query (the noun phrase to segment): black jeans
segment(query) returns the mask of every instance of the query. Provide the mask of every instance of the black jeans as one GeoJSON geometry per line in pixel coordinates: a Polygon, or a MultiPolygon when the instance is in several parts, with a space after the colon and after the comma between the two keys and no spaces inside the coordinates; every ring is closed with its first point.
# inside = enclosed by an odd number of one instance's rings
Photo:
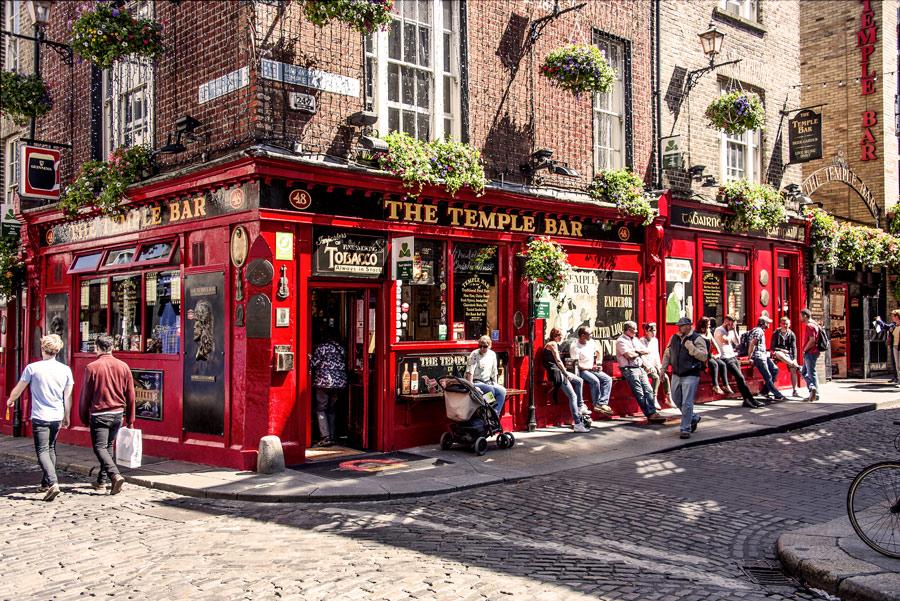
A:
{"type": "Polygon", "coordinates": [[[58,484],[58,480],[56,472],[56,441],[61,422],[57,421],[32,420],[32,428],[34,445],[38,461],[43,473],[41,482],[41,486],[48,487],[58,484]]]}
{"type": "Polygon", "coordinates": [[[113,460],[113,446],[118,432],[122,424],[123,413],[105,415],[92,415],[90,421],[90,429],[94,452],[100,464],[100,470],[97,477],[97,482],[102,483],[106,477],[111,478],[119,474],[119,470],[113,460]]]}
{"type": "Polygon", "coordinates": [[[742,374],[739,361],[737,357],[727,358],[720,359],[725,363],[728,372],[732,374],[739,390],[744,400],[749,401],[753,401],[753,395],[748,387],[742,374]]]}

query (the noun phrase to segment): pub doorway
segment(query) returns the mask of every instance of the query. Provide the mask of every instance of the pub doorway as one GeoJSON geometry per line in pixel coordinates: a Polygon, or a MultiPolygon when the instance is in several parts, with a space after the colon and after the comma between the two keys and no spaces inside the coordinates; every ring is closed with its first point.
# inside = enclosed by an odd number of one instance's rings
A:
{"type": "Polygon", "coordinates": [[[358,454],[378,446],[379,418],[378,402],[381,383],[380,365],[382,352],[378,331],[380,289],[376,286],[328,284],[312,285],[310,297],[310,326],[312,361],[309,377],[309,388],[311,392],[311,419],[312,445],[306,452],[306,461],[320,461],[358,454]],[[317,372],[323,368],[343,370],[347,386],[332,392],[317,388],[317,372]],[[336,344],[341,350],[337,356],[342,358],[335,362],[334,346],[328,342],[336,344]]]}

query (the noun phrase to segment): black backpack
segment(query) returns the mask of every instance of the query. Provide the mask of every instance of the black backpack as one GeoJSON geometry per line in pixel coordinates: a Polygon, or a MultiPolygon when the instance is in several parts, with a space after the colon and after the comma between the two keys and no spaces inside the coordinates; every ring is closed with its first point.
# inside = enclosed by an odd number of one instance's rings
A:
{"type": "Polygon", "coordinates": [[[820,326],[816,329],[818,330],[817,337],[816,346],[819,352],[824,352],[829,349],[830,343],[827,332],[820,326]]]}
{"type": "Polygon", "coordinates": [[[747,331],[741,334],[737,350],[737,355],[741,357],[749,356],[750,331],[747,331]]]}

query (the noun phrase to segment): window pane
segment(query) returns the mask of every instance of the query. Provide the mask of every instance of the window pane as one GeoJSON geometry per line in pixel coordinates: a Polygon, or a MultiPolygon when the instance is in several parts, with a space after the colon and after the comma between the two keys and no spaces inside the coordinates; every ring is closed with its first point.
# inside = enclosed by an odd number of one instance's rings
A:
{"type": "Polygon", "coordinates": [[[402,111],[402,130],[410,135],[414,137],[416,136],[415,123],[415,113],[408,111],[402,111]]]}
{"type": "Polygon", "coordinates": [[[443,26],[444,29],[451,30],[453,29],[453,19],[452,4],[451,0],[442,0],[443,26]]]}
{"type": "Polygon", "coordinates": [[[173,244],[171,241],[167,241],[143,246],[136,262],[153,261],[167,258],[171,251],[173,244]]]}
{"type": "Polygon", "coordinates": [[[423,27],[419,27],[419,65],[426,67],[431,67],[431,42],[430,29],[423,27]]]}
{"type": "Polygon", "coordinates": [[[432,18],[431,15],[431,0],[418,0],[418,8],[417,21],[424,23],[430,23],[432,18]]]}
{"type": "Polygon", "coordinates": [[[82,281],[80,291],[79,316],[80,352],[95,352],[95,339],[100,335],[107,332],[108,287],[107,278],[82,281]]]}
{"type": "Polygon", "coordinates": [[[719,270],[704,270],[702,284],[703,306],[703,316],[714,318],[718,324],[722,323],[724,315],[723,290],[724,272],[719,270]]]}
{"type": "Polygon", "coordinates": [[[454,332],[462,330],[466,340],[474,340],[483,335],[490,335],[492,330],[498,329],[497,309],[498,289],[497,283],[498,247],[470,244],[458,244],[453,247],[454,267],[454,332]],[[463,327],[457,327],[461,322],[463,327]]]}
{"type": "Polygon", "coordinates": [[[746,253],[732,252],[728,252],[727,255],[728,264],[733,266],[746,267],[748,264],[748,259],[746,253]]]}
{"type": "Polygon", "coordinates": [[[408,105],[414,105],[414,96],[415,76],[412,68],[408,67],[401,67],[401,87],[402,103],[408,105]]]}
{"type": "Polygon", "coordinates": [[[430,78],[428,73],[424,71],[416,71],[416,105],[419,107],[427,110],[430,106],[430,78]]]}
{"type": "Polygon", "coordinates": [[[452,110],[452,105],[451,101],[453,86],[451,77],[448,76],[444,76],[443,81],[443,110],[445,114],[450,114],[452,110]]]}
{"type": "Polygon", "coordinates": [[[102,253],[92,253],[94,254],[82,255],[77,257],[71,267],[71,271],[90,271],[94,270],[98,267],[102,253]]]}
{"type": "Polygon", "coordinates": [[[451,33],[443,33],[443,68],[445,72],[451,72],[451,61],[452,57],[451,38],[451,33]]]}
{"type": "Polygon", "coordinates": [[[416,48],[417,38],[416,31],[416,27],[414,24],[404,23],[403,28],[403,58],[404,62],[413,63],[413,64],[417,63],[416,48]]]}
{"type": "Polygon", "coordinates": [[[719,265],[723,265],[723,255],[722,251],[708,249],[704,249],[703,254],[703,262],[706,264],[719,265]]]}
{"type": "Polygon", "coordinates": [[[778,267],[781,269],[787,269],[788,267],[788,257],[785,255],[779,255],[778,258],[778,267]]]}
{"type": "Polygon", "coordinates": [[[727,309],[728,313],[734,316],[736,324],[746,325],[745,292],[745,273],[729,272],[727,277],[726,286],[726,291],[727,309]]]}
{"type": "MultiPolygon", "coordinates": [[[[181,331],[180,320],[180,293],[173,298],[172,291],[172,283],[180,277],[178,270],[169,272],[149,273],[145,275],[145,297],[146,307],[144,327],[144,331],[147,335],[147,339],[145,351],[152,353],[178,354],[180,350],[180,335],[181,331]]],[[[174,285],[180,290],[180,281],[174,285]]]]}
{"type": "Polygon", "coordinates": [[[416,239],[414,249],[413,276],[411,282],[400,284],[401,310],[398,316],[397,328],[400,341],[409,341],[447,340],[447,309],[444,261],[444,243],[433,241],[416,239]]]}
{"type": "Polygon", "coordinates": [[[417,124],[417,137],[421,140],[431,140],[430,123],[430,116],[426,114],[418,113],[416,114],[417,124]]]}
{"type": "Polygon", "coordinates": [[[388,98],[390,102],[398,102],[400,97],[400,85],[399,66],[396,64],[388,64],[388,98]]]}
{"type": "Polygon", "coordinates": [[[401,59],[401,23],[397,20],[393,20],[388,31],[388,54],[389,58],[397,60],[401,59]]]}
{"type": "Polygon", "coordinates": [[[104,266],[118,266],[130,264],[135,253],[133,247],[128,249],[110,250],[104,263],[104,266]]]}
{"type": "Polygon", "coordinates": [[[143,348],[140,328],[141,324],[141,275],[136,275],[114,277],[112,280],[110,309],[111,315],[111,334],[114,340],[114,350],[140,352],[143,348]]]}
{"type": "Polygon", "coordinates": [[[400,113],[399,109],[391,108],[388,112],[388,125],[389,131],[400,131],[400,113]]]}

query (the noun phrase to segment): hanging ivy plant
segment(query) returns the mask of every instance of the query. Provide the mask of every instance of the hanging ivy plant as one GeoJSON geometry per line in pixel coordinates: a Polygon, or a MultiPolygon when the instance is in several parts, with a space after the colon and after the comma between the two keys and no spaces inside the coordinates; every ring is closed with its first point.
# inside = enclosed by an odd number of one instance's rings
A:
{"type": "Polygon", "coordinates": [[[762,129],[765,125],[765,113],[763,105],[757,94],[737,90],[730,93],[722,95],[711,102],[705,111],[705,115],[713,127],[731,135],[739,135],[750,130],[762,129]]]}
{"type": "Polygon", "coordinates": [[[806,207],[805,212],[806,219],[810,222],[810,237],[809,244],[813,260],[833,268],[836,263],[837,237],[839,226],[835,218],[821,208],[815,207],[806,207]]]}
{"type": "Polygon", "coordinates": [[[355,30],[365,35],[369,35],[379,29],[383,29],[391,23],[394,0],[306,0],[303,6],[304,14],[309,21],[320,27],[324,26],[334,19],[348,24],[355,30]]]}
{"type": "Polygon", "coordinates": [[[7,299],[14,297],[24,284],[25,266],[21,256],[21,247],[19,234],[17,230],[16,232],[0,237],[0,297],[7,299]]]}
{"type": "Polygon", "coordinates": [[[91,10],[83,11],[72,26],[71,46],[76,55],[102,68],[108,68],[116,61],[124,57],[135,55],[153,59],[164,51],[161,27],[157,22],[151,19],[138,19],[125,9],[118,8],[118,4],[111,2],[101,2],[91,10]]]}
{"type": "Polygon", "coordinates": [[[52,108],[53,104],[48,88],[42,78],[38,75],[27,75],[5,70],[0,73],[0,114],[9,117],[18,125],[24,125],[33,117],[41,117],[49,113],[52,108]]]}
{"type": "Polygon", "coordinates": [[[584,92],[593,92],[606,93],[611,90],[616,77],[616,72],[608,63],[598,47],[585,44],[572,44],[554,50],[548,55],[540,69],[541,74],[551,80],[554,85],[578,95],[584,92]]]}
{"type": "Polygon", "coordinates": [[[651,205],[644,193],[644,182],[638,175],[627,169],[600,171],[588,187],[589,194],[594,198],[614,203],[622,215],[641,219],[642,225],[649,225],[657,215],[657,211],[651,205]]]}
{"type": "Polygon", "coordinates": [[[122,203],[128,186],[140,180],[151,164],[150,149],[144,146],[136,146],[129,148],[120,147],[110,154],[108,161],[88,161],[84,163],[78,176],[62,193],[59,203],[60,208],[68,215],[74,215],[84,207],[96,207],[103,215],[118,215],[125,211],[125,207],[122,203]]]}
{"type": "Polygon", "coordinates": [[[720,191],[721,197],[735,215],[726,217],[725,228],[733,232],[765,232],[781,225],[788,219],[783,197],[775,188],[767,184],[758,184],[743,180],[738,180],[727,183],[720,191]]]}
{"type": "Polygon", "coordinates": [[[886,230],[893,235],[900,235],[900,210],[899,212],[895,206],[894,208],[889,209],[885,216],[886,226],[886,230]]]}
{"type": "Polygon", "coordinates": [[[568,261],[568,255],[562,246],[548,237],[537,237],[527,243],[525,248],[518,256],[524,258],[523,269],[523,277],[531,284],[537,284],[537,295],[540,296],[545,289],[552,297],[557,298],[561,294],[565,287],[572,269],[568,261]]]}
{"type": "Polygon", "coordinates": [[[401,177],[406,187],[415,190],[414,195],[420,193],[424,185],[442,185],[453,197],[463,187],[469,187],[478,195],[482,194],[487,183],[480,153],[477,149],[467,144],[450,140],[426,142],[421,141],[403,132],[392,132],[383,138],[388,146],[388,151],[378,155],[378,164],[384,170],[401,177]]]}

